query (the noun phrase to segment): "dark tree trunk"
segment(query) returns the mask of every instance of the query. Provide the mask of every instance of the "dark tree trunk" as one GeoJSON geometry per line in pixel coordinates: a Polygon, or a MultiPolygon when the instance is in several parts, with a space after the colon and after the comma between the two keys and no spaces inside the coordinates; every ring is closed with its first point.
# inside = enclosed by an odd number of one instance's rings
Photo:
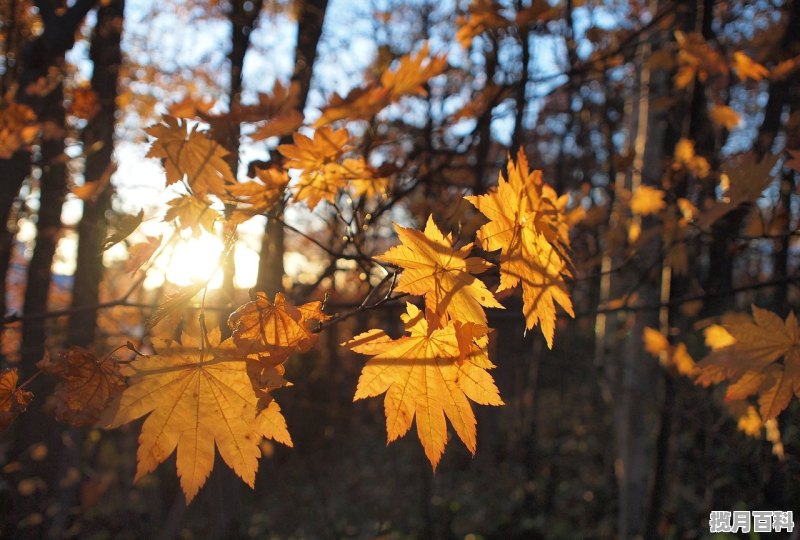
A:
{"type": "MultiPolygon", "coordinates": [[[[311,84],[318,43],[321,36],[328,0],[300,0],[298,8],[298,35],[295,53],[295,62],[291,82],[298,86],[297,110],[302,113],[305,107],[311,84]]],[[[283,225],[279,220],[268,219],[262,243],[256,288],[272,295],[283,289],[284,264],[283,259],[285,250],[283,225]]],[[[284,138],[281,142],[291,142],[289,138],[284,138]]]]}
{"type": "MultiPolygon", "coordinates": [[[[120,45],[124,10],[124,0],[112,0],[98,9],[97,22],[93,33],[90,54],[94,67],[91,85],[98,98],[100,110],[88,124],[83,134],[83,145],[87,152],[84,176],[87,183],[102,181],[112,165],[118,76],[122,58],[120,45]]],[[[111,207],[112,190],[109,183],[94,200],[85,201],[82,219],[78,226],[79,242],[72,301],[72,307],[82,309],[69,318],[68,343],[86,346],[93,342],[96,334],[97,310],[87,309],[99,302],[99,286],[103,275],[102,246],[107,234],[107,213],[111,207]]]]}
{"type": "MultiPolygon", "coordinates": [[[[53,258],[61,226],[61,213],[67,184],[67,170],[63,155],[65,147],[63,136],[59,135],[43,141],[41,149],[40,206],[38,213],[36,243],[28,269],[23,310],[25,314],[44,313],[47,309],[48,292],[51,280],[53,258]]],[[[22,358],[21,375],[26,378],[34,372],[34,365],[44,354],[45,334],[45,319],[25,320],[22,336],[22,358]]],[[[64,129],[65,123],[65,112],[63,102],[63,84],[59,85],[48,97],[40,118],[64,129]]]]}
{"type": "MultiPolygon", "coordinates": [[[[14,81],[18,86],[16,101],[32,108],[37,115],[41,113],[41,99],[26,92],[28,85],[47,75],[48,69],[63,60],[64,53],[73,46],[75,33],[87,13],[95,4],[97,0],[79,0],[58,15],[56,2],[43,0],[37,3],[44,27],[42,33],[24,47],[18,69],[19,79],[14,81]]],[[[6,277],[13,245],[14,230],[7,227],[19,190],[30,171],[31,155],[29,151],[21,150],[8,159],[0,159],[0,176],[3,180],[0,190],[0,313],[6,314],[6,277]]]]}

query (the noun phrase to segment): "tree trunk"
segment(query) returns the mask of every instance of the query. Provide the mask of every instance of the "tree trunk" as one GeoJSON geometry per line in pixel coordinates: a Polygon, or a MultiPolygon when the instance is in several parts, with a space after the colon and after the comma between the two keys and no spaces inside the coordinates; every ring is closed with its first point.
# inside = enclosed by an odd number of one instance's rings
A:
{"type": "MultiPolygon", "coordinates": [[[[87,13],[95,4],[96,0],[79,0],[59,14],[56,10],[56,3],[46,0],[37,3],[44,27],[42,33],[24,47],[21,55],[18,80],[14,81],[17,85],[16,101],[32,108],[36,114],[40,114],[41,98],[26,92],[28,85],[47,75],[48,69],[63,59],[64,53],[72,47],[76,31],[87,13]]],[[[0,190],[0,313],[6,314],[6,276],[10,260],[15,231],[7,227],[20,187],[30,171],[31,153],[24,149],[17,152],[9,159],[0,159],[0,176],[3,180],[0,190]]]]}
{"type": "MultiPolygon", "coordinates": [[[[94,67],[91,85],[98,98],[100,110],[86,127],[83,136],[83,147],[87,153],[84,177],[86,183],[101,182],[112,166],[118,76],[122,58],[120,47],[125,0],[111,0],[98,9],[96,26],[93,33],[90,54],[94,67]]],[[[82,219],[78,226],[79,242],[72,301],[72,307],[82,310],[69,317],[68,342],[75,345],[87,346],[95,340],[96,330],[97,310],[88,309],[99,303],[99,286],[103,275],[102,246],[107,234],[107,213],[111,207],[112,188],[108,183],[94,200],[85,201],[82,219]]]]}
{"type": "MultiPolygon", "coordinates": [[[[294,68],[291,82],[298,85],[297,111],[303,113],[311,84],[318,43],[321,36],[328,0],[298,0],[298,29],[294,68]]],[[[268,219],[262,243],[256,288],[272,295],[283,289],[284,264],[283,259],[285,250],[283,225],[278,220],[268,219]]],[[[285,143],[292,142],[286,136],[281,142],[285,143]]]]}
{"type": "MultiPolygon", "coordinates": [[[[43,141],[41,149],[41,175],[39,183],[40,201],[37,222],[36,243],[28,269],[23,310],[25,314],[44,313],[47,309],[47,303],[52,274],[52,265],[61,226],[61,212],[66,192],[67,170],[63,155],[65,147],[63,132],[65,125],[65,112],[63,102],[63,84],[59,83],[58,87],[48,95],[40,119],[59,127],[61,132],[54,137],[43,141]]],[[[33,374],[36,362],[43,356],[45,344],[45,319],[25,320],[22,335],[22,362],[20,375],[25,378],[33,374]]]]}

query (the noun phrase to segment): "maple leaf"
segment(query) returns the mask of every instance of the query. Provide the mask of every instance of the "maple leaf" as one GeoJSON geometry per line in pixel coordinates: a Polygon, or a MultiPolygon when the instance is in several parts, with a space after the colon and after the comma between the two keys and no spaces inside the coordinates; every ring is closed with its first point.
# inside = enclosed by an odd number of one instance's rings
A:
{"type": "Polygon", "coordinates": [[[56,376],[60,380],[52,395],[55,405],[55,414],[57,419],[75,426],[84,426],[94,424],[111,400],[125,388],[117,359],[111,355],[99,359],[91,352],[80,347],[72,347],[59,353],[55,360],[47,354],[37,365],[43,372],[56,376]]]}
{"type": "Polygon", "coordinates": [[[222,217],[217,211],[212,208],[209,200],[203,196],[199,197],[194,195],[183,195],[171,200],[167,204],[169,207],[165,214],[164,221],[177,221],[180,229],[190,229],[193,237],[199,238],[203,230],[214,234],[214,222],[222,217]]]}
{"type": "Polygon", "coordinates": [[[750,79],[755,81],[759,81],[766,77],[770,72],[767,68],[751,59],[747,54],[742,51],[736,51],[733,55],[733,68],[740,80],[745,80],[750,79]]]}
{"type": "Polygon", "coordinates": [[[161,235],[157,237],[146,236],[144,241],[131,245],[128,249],[128,259],[125,265],[125,271],[129,273],[134,273],[140,269],[153,255],[160,246],[162,239],[161,235]]]}
{"type": "Polygon", "coordinates": [[[732,108],[728,106],[715,104],[711,107],[710,114],[711,120],[715,123],[723,126],[729,131],[737,127],[741,122],[741,118],[738,112],[737,112],[732,108]]]}
{"type": "Polygon", "coordinates": [[[459,249],[454,249],[451,235],[444,236],[430,215],[423,232],[394,225],[401,243],[375,259],[404,268],[395,288],[399,291],[425,297],[427,307],[442,321],[447,316],[454,320],[479,323],[486,326],[487,320],[483,307],[503,308],[482,282],[472,274],[487,271],[492,265],[478,257],[467,257],[474,244],[468,244],[459,249]]]}
{"type": "Polygon", "coordinates": [[[100,110],[100,104],[96,93],[88,86],[80,86],[72,90],[72,99],[67,112],[68,114],[84,120],[91,120],[100,110]]]}
{"type": "Polygon", "coordinates": [[[490,367],[468,356],[471,352],[463,350],[464,335],[470,349],[474,346],[480,348],[474,341],[486,335],[486,328],[470,324],[465,331],[451,321],[440,328],[432,329],[420,310],[411,304],[407,304],[407,312],[403,317],[408,335],[393,340],[381,330],[376,329],[360,334],[342,345],[358,353],[373,356],[363,368],[353,401],[385,394],[385,405],[387,440],[391,442],[406,434],[416,417],[417,433],[434,471],[446,446],[447,436],[446,419],[449,419],[458,436],[474,455],[476,448],[476,420],[468,398],[480,404],[495,405],[503,404],[493,380],[487,371],[490,367]]]}
{"type": "Polygon", "coordinates": [[[357,197],[361,196],[366,198],[385,195],[388,185],[388,179],[379,175],[377,171],[367,163],[363,157],[345,159],[340,166],[330,169],[330,174],[337,175],[341,177],[344,181],[352,190],[353,195],[357,197]]]}
{"type": "Polygon", "coordinates": [[[195,127],[190,129],[188,123],[184,120],[170,116],[164,116],[162,123],[154,125],[145,131],[155,139],[146,157],[162,158],[165,169],[167,186],[184,179],[195,195],[202,196],[209,193],[224,197],[226,184],[236,180],[225,158],[228,153],[221,145],[209,138],[195,127]]]}
{"type": "Polygon", "coordinates": [[[248,374],[248,359],[241,356],[229,340],[220,343],[219,329],[208,333],[206,347],[191,337],[184,334],[180,344],[169,340],[152,339],[157,354],[139,357],[132,365],[133,372],[130,385],[106,412],[101,425],[106,428],[115,428],[146,415],[139,438],[136,480],[152,471],[177,449],[177,471],[187,502],[191,501],[208,478],[214,463],[215,445],[224,460],[248,486],[253,486],[258,465],[260,436],[267,430],[276,440],[287,439],[274,427],[282,419],[279,409],[269,412],[269,422],[258,420],[257,397],[248,374]]]}
{"type": "Polygon", "coordinates": [[[312,211],[321,200],[334,201],[339,189],[343,187],[345,182],[343,178],[329,169],[338,167],[337,160],[346,151],[349,138],[349,134],[346,129],[334,130],[328,127],[321,127],[315,131],[313,139],[297,132],[293,137],[294,144],[284,144],[278,146],[278,150],[288,159],[284,165],[285,169],[298,168],[301,172],[299,182],[293,188],[294,197],[299,201],[304,201],[312,211]]]}
{"type": "Polygon", "coordinates": [[[388,90],[390,100],[407,94],[424,95],[428,94],[423,85],[433,77],[442,73],[448,64],[445,56],[430,57],[430,45],[426,42],[415,55],[409,54],[401,58],[396,69],[385,71],[381,77],[381,86],[388,90]]]}
{"type": "Polygon", "coordinates": [[[282,293],[276,293],[274,303],[270,301],[265,293],[257,291],[255,299],[239,307],[228,319],[228,324],[231,329],[234,342],[247,354],[256,353],[267,356],[274,365],[285,361],[290,354],[307,351],[315,343],[317,335],[311,332],[310,320],[322,320],[325,316],[321,313],[319,301],[297,307],[288,302],[282,293]]]}
{"type": "Polygon", "coordinates": [[[630,203],[631,213],[638,215],[647,215],[656,214],[666,206],[664,199],[665,194],[662,190],[646,185],[640,185],[633,193],[630,203]]]}
{"type": "Polygon", "coordinates": [[[227,190],[230,196],[227,200],[230,203],[239,203],[245,205],[236,209],[230,219],[236,222],[241,222],[253,216],[267,213],[280,200],[289,182],[289,177],[285,170],[275,167],[265,169],[256,169],[256,180],[228,185],[227,190]]]}
{"type": "Polygon", "coordinates": [[[675,161],[680,165],[684,166],[690,172],[698,178],[706,178],[710,172],[710,165],[706,158],[695,154],[694,142],[685,138],[681,138],[678,142],[675,147],[674,153],[675,161]]]}
{"type": "Polygon", "coordinates": [[[705,384],[727,380],[731,383],[726,394],[726,399],[744,399],[753,394],[759,394],[759,407],[761,416],[765,421],[774,418],[787,407],[793,395],[800,396],[800,327],[794,313],[790,313],[785,321],[771,311],[752,306],[752,320],[731,321],[724,325],[729,337],[722,335],[723,343],[729,343],[718,347],[699,363],[701,371],[698,382],[705,384]]]}
{"type": "Polygon", "coordinates": [[[664,367],[673,369],[679,374],[692,378],[697,374],[698,370],[697,366],[693,359],[689,354],[685,344],[681,342],[675,346],[671,346],[666,336],[657,330],[649,327],[644,327],[643,336],[644,347],[647,352],[658,359],[664,367]]]}
{"type": "Polygon", "coordinates": [[[496,190],[490,194],[464,197],[491,221],[479,229],[477,237],[486,251],[500,250],[500,284],[498,292],[513,288],[522,282],[524,313],[528,330],[539,324],[548,344],[552,348],[555,329],[556,303],[573,317],[574,311],[564,280],[571,275],[568,267],[569,259],[563,252],[568,245],[568,228],[564,211],[566,197],[557,198],[554,191],[543,183],[540,171],[530,172],[524,152],[520,148],[516,164],[508,162],[508,181],[500,176],[496,190]]]}
{"type": "Polygon", "coordinates": [[[0,99],[0,159],[9,159],[18,150],[25,145],[32,143],[39,131],[40,127],[36,122],[36,115],[30,107],[5,99],[0,99]]]}
{"type": "Polygon", "coordinates": [[[400,59],[395,69],[383,70],[379,83],[373,83],[354,89],[344,98],[335,93],[314,126],[322,126],[344,118],[357,119],[370,119],[393,102],[398,100],[405,95],[426,95],[424,84],[431,78],[443,72],[447,65],[446,56],[429,57],[429,46],[427,41],[416,54],[408,54],[400,59]]]}
{"type": "Polygon", "coordinates": [[[7,429],[13,421],[27,406],[33,398],[33,394],[23,388],[18,387],[18,372],[17,368],[5,369],[0,374],[0,431],[7,429]]]}

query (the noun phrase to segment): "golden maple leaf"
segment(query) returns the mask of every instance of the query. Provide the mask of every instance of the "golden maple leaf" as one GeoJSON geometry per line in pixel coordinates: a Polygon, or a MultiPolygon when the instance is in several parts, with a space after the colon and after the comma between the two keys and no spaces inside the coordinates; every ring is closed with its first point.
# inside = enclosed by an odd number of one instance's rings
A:
{"type": "Polygon", "coordinates": [[[57,419],[75,426],[84,426],[94,424],[110,401],[125,388],[117,359],[110,355],[100,359],[89,351],[79,347],[72,347],[59,353],[54,360],[47,353],[37,365],[43,372],[56,376],[60,380],[51,396],[55,402],[55,414],[57,419]]]}
{"type": "Polygon", "coordinates": [[[430,215],[423,232],[394,225],[401,243],[375,259],[399,266],[404,269],[395,288],[399,291],[425,297],[427,308],[443,321],[446,316],[454,320],[478,323],[486,326],[487,320],[483,307],[504,308],[482,282],[473,275],[487,270],[493,265],[478,257],[468,257],[473,245],[469,244],[454,250],[452,235],[444,236],[430,215]]]}
{"type": "Polygon", "coordinates": [[[286,169],[297,169],[301,171],[299,182],[292,188],[296,200],[305,202],[312,211],[322,199],[334,203],[336,194],[344,186],[345,180],[340,176],[332,173],[329,169],[338,167],[337,160],[347,149],[349,134],[346,129],[334,130],[328,127],[321,127],[315,131],[313,139],[296,132],[293,137],[294,144],[287,144],[279,145],[278,149],[282,155],[289,159],[283,164],[286,169]]]}
{"type": "Polygon", "coordinates": [[[390,102],[404,95],[410,94],[419,95],[426,95],[427,93],[423,85],[433,77],[442,73],[448,64],[445,56],[430,56],[430,45],[426,42],[416,54],[408,54],[400,59],[396,69],[385,71],[381,77],[381,86],[388,91],[390,102]]]}
{"type": "Polygon", "coordinates": [[[288,302],[282,293],[276,293],[274,303],[270,301],[265,293],[257,291],[255,299],[239,307],[228,319],[228,324],[232,331],[233,340],[240,349],[248,354],[255,353],[269,358],[269,362],[275,365],[283,362],[290,354],[307,351],[315,343],[317,335],[311,331],[311,320],[323,321],[326,316],[322,314],[320,302],[314,302],[297,307],[288,302]]]}
{"type": "Polygon", "coordinates": [[[221,216],[217,211],[212,208],[209,200],[205,196],[186,195],[182,195],[167,202],[169,207],[165,214],[164,221],[176,221],[180,229],[190,229],[193,237],[198,238],[204,230],[215,235],[214,224],[221,216]]]}
{"type": "Polygon", "coordinates": [[[741,118],[738,112],[737,112],[732,108],[730,106],[716,104],[711,107],[710,113],[710,117],[713,122],[722,126],[729,130],[736,128],[741,122],[741,118]]]}
{"type": "Polygon", "coordinates": [[[18,387],[18,372],[17,368],[5,369],[0,375],[0,431],[7,429],[16,417],[23,412],[32,399],[34,394],[22,388],[18,387]]]}
{"type": "Polygon", "coordinates": [[[208,334],[204,348],[195,338],[184,335],[180,344],[169,340],[153,339],[157,354],[139,357],[132,365],[131,384],[107,410],[101,423],[104,428],[115,428],[146,415],[139,438],[136,480],[152,471],[177,449],[177,471],[187,502],[191,501],[205,482],[213,467],[216,446],[225,462],[248,485],[253,486],[260,453],[258,445],[262,435],[270,436],[281,442],[290,441],[277,427],[283,418],[278,407],[267,413],[268,420],[259,419],[258,399],[247,370],[250,360],[238,353],[229,339],[220,343],[219,328],[208,334]]]}
{"type": "Polygon", "coordinates": [[[647,215],[656,214],[666,206],[664,199],[665,193],[661,190],[651,186],[641,185],[633,192],[630,203],[630,207],[633,214],[646,216],[647,215]]]}
{"type": "Polygon", "coordinates": [[[209,138],[195,127],[190,129],[188,123],[184,120],[170,116],[164,116],[162,122],[147,129],[147,133],[155,138],[146,157],[161,158],[166,172],[167,186],[184,179],[195,195],[202,196],[209,193],[224,197],[226,184],[236,181],[225,158],[228,153],[221,145],[209,138]]]}
{"type": "Polygon", "coordinates": [[[359,156],[358,158],[347,158],[337,167],[330,168],[330,174],[337,175],[343,179],[347,186],[351,188],[353,196],[358,197],[360,196],[369,198],[376,196],[384,196],[388,187],[388,178],[380,176],[378,172],[366,162],[364,158],[359,156]]]}
{"type": "Polygon", "coordinates": [[[574,316],[572,304],[564,279],[570,276],[569,261],[565,251],[568,246],[568,226],[565,216],[566,197],[557,198],[555,192],[543,182],[540,171],[530,172],[524,152],[520,149],[516,164],[508,163],[508,181],[500,176],[497,190],[485,195],[464,197],[491,221],[479,229],[477,237],[486,251],[500,250],[500,285],[497,292],[513,288],[522,282],[524,313],[528,330],[539,324],[550,348],[552,348],[556,316],[555,303],[559,304],[569,315],[574,316]]]}
{"type": "Polygon", "coordinates": [[[733,68],[740,80],[745,80],[750,79],[756,81],[760,81],[769,75],[769,71],[766,67],[750,58],[747,54],[742,51],[736,51],[733,55],[733,68]]]}
{"type": "Polygon", "coordinates": [[[344,97],[335,94],[324,108],[321,116],[313,125],[322,126],[343,119],[370,119],[393,102],[398,100],[405,95],[425,95],[426,91],[424,85],[429,79],[442,73],[447,66],[446,56],[429,57],[429,46],[426,42],[416,54],[411,53],[400,58],[396,68],[383,70],[379,83],[375,82],[353,89],[344,97]]]}
{"type": "Polygon", "coordinates": [[[441,328],[432,329],[420,310],[411,304],[407,304],[407,312],[403,317],[408,335],[393,340],[381,330],[375,329],[358,335],[342,345],[358,353],[372,356],[363,369],[359,379],[354,401],[386,393],[385,402],[387,437],[389,443],[408,433],[415,416],[418,435],[426,454],[435,470],[447,442],[446,417],[450,421],[458,436],[473,454],[476,449],[476,420],[468,398],[480,404],[503,405],[494,381],[487,371],[492,365],[483,361],[481,354],[475,354],[474,349],[485,349],[486,328],[473,324],[461,325],[451,321],[441,328]]]}
{"type": "Polygon", "coordinates": [[[253,216],[267,213],[280,200],[289,182],[289,177],[285,170],[277,167],[273,167],[266,169],[256,169],[256,180],[228,185],[227,189],[229,196],[226,202],[243,205],[236,209],[231,217],[231,221],[238,222],[245,221],[253,216]]]}
{"type": "Polygon", "coordinates": [[[752,319],[729,321],[724,328],[728,335],[721,333],[719,328],[715,328],[715,340],[722,343],[699,363],[700,371],[698,378],[699,384],[708,384],[727,380],[731,383],[725,396],[729,400],[743,399],[758,393],[760,414],[765,421],[774,418],[787,407],[793,395],[800,397],[800,327],[794,313],[790,313],[785,321],[771,311],[752,306],[752,319]]]}
{"type": "Polygon", "coordinates": [[[665,368],[673,368],[677,373],[691,378],[697,374],[698,370],[697,366],[687,349],[685,343],[680,343],[674,346],[671,346],[666,336],[654,328],[645,327],[643,333],[644,350],[659,360],[665,368]]]}

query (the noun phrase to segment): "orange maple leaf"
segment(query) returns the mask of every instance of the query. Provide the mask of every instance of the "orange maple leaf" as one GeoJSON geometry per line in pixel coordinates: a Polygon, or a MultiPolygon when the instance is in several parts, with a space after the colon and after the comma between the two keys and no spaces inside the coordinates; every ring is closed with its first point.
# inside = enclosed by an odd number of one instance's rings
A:
{"type": "Polygon", "coordinates": [[[273,167],[266,169],[256,169],[256,180],[228,185],[227,190],[230,196],[227,198],[227,202],[241,205],[234,212],[231,219],[235,222],[241,222],[253,216],[266,213],[280,200],[289,182],[289,177],[285,170],[277,167],[273,167]]]}
{"type": "Polygon", "coordinates": [[[18,372],[17,368],[5,369],[0,375],[0,431],[7,429],[16,417],[23,412],[34,396],[32,393],[22,388],[18,388],[18,372]]]}
{"type": "Polygon", "coordinates": [[[37,365],[43,372],[56,376],[60,380],[51,396],[55,402],[55,414],[57,419],[75,426],[84,426],[94,424],[110,401],[126,387],[120,371],[117,359],[111,355],[98,359],[93,353],[80,347],[72,347],[62,352],[54,359],[47,354],[37,365]]]}
{"type": "Polygon", "coordinates": [[[559,304],[569,315],[574,316],[572,304],[564,279],[570,276],[569,259],[565,252],[568,247],[568,224],[565,216],[566,196],[558,198],[553,190],[543,182],[540,171],[529,172],[528,165],[524,152],[520,148],[516,164],[509,162],[507,182],[501,175],[496,191],[485,195],[464,197],[491,220],[479,229],[476,237],[487,251],[501,250],[500,261],[501,276],[498,292],[513,288],[522,282],[523,308],[528,330],[539,324],[550,348],[552,348],[556,316],[555,303],[559,304]]]}
{"type": "Polygon", "coordinates": [[[184,120],[170,116],[164,116],[162,122],[147,129],[147,133],[155,138],[146,157],[161,158],[166,172],[167,186],[184,179],[194,193],[200,196],[210,193],[224,197],[226,184],[236,181],[225,158],[228,153],[221,145],[209,138],[195,127],[190,129],[188,123],[184,120]]]}
{"type": "Polygon", "coordinates": [[[724,329],[728,335],[720,334],[721,327],[715,327],[717,335],[714,339],[723,345],[716,348],[698,364],[701,370],[697,380],[702,385],[728,380],[731,384],[726,393],[726,400],[739,400],[758,393],[761,417],[765,420],[774,418],[787,407],[793,395],[800,397],[800,327],[794,313],[790,313],[785,321],[771,311],[752,306],[752,320],[738,320],[727,322],[724,329]]]}
{"type": "Polygon", "coordinates": [[[100,424],[107,428],[115,428],[146,415],[139,438],[136,480],[152,471],[177,449],[177,471],[187,502],[191,501],[205,482],[213,467],[216,446],[222,458],[249,486],[253,487],[260,453],[258,444],[262,436],[272,437],[281,442],[291,443],[279,408],[259,410],[258,399],[248,372],[249,359],[241,355],[230,340],[220,342],[219,328],[208,333],[204,344],[185,334],[179,344],[169,340],[153,339],[157,354],[139,357],[131,366],[133,373],[130,386],[108,408],[100,424]],[[267,419],[259,418],[267,410],[267,419]]]}
{"type": "Polygon", "coordinates": [[[462,325],[451,321],[441,328],[431,328],[420,310],[411,304],[407,304],[407,313],[402,317],[409,335],[393,340],[381,330],[375,329],[358,335],[342,345],[358,353],[372,356],[363,369],[358,384],[354,400],[377,396],[386,392],[385,403],[387,438],[389,443],[408,433],[415,416],[418,435],[426,454],[435,470],[447,443],[447,428],[445,418],[449,419],[458,436],[473,454],[476,449],[476,420],[468,398],[482,405],[503,405],[493,378],[486,371],[494,367],[481,353],[486,347],[486,327],[472,324],[462,325]]]}
{"type": "Polygon", "coordinates": [[[332,173],[327,168],[338,167],[337,161],[347,149],[349,134],[346,129],[334,130],[328,127],[320,127],[314,134],[313,139],[297,132],[293,137],[294,144],[287,144],[279,145],[278,149],[287,159],[284,165],[285,169],[298,168],[301,172],[299,182],[293,188],[294,197],[299,201],[304,201],[312,211],[322,199],[333,203],[336,195],[346,182],[341,176],[332,173]]]}
{"type": "Polygon", "coordinates": [[[444,236],[429,215],[424,233],[395,225],[401,244],[390,249],[376,259],[384,262],[397,265],[404,269],[395,288],[399,291],[425,297],[426,307],[442,321],[447,317],[464,322],[472,322],[486,325],[487,319],[483,307],[503,309],[481,280],[472,275],[488,270],[492,265],[479,257],[468,257],[474,244],[468,244],[458,249],[453,249],[453,239],[451,235],[444,236]]]}
{"type": "Polygon", "coordinates": [[[314,302],[297,307],[288,302],[282,293],[276,293],[274,303],[270,301],[264,292],[257,292],[255,299],[239,307],[228,319],[228,324],[232,331],[233,340],[239,348],[247,354],[255,353],[269,358],[269,362],[275,365],[282,363],[290,354],[307,351],[316,341],[317,335],[311,331],[311,320],[321,321],[326,317],[321,311],[321,303],[314,302]]]}

